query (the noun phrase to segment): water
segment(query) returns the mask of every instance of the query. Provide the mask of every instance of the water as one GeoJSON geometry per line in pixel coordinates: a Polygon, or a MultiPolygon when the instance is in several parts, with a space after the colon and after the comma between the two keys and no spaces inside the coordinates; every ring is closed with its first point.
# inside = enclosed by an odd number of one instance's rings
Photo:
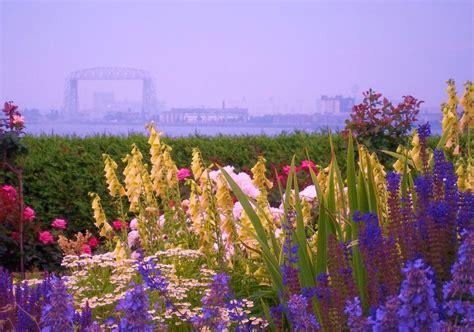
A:
{"type": "MultiPolygon", "coordinates": [[[[324,127],[298,127],[289,125],[287,126],[245,126],[241,124],[234,126],[191,126],[177,126],[156,124],[156,130],[166,133],[166,136],[177,137],[196,135],[215,136],[220,134],[227,135],[260,135],[275,136],[283,132],[290,133],[296,130],[310,132],[319,131],[324,127]]],[[[79,123],[81,124],[67,123],[50,122],[48,123],[30,123],[25,130],[26,133],[32,135],[58,135],[63,136],[67,135],[86,136],[90,136],[103,134],[110,135],[148,134],[143,125],[137,124],[117,124],[109,123],[91,124],[79,123]]],[[[342,129],[342,126],[333,125],[329,127],[334,131],[342,129]]]]}

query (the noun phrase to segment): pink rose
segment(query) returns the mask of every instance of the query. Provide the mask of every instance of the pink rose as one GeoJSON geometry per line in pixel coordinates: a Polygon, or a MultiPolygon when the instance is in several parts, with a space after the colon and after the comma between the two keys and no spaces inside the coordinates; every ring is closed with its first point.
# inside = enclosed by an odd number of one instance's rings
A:
{"type": "Polygon", "coordinates": [[[54,219],[51,225],[53,228],[60,229],[66,229],[67,224],[66,220],[57,218],[55,219],[54,219]]]}
{"type": "Polygon", "coordinates": [[[116,220],[112,222],[112,224],[113,228],[118,231],[119,230],[123,229],[127,229],[128,228],[128,224],[124,221],[118,220],[116,220]]]}
{"type": "Polygon", "coordinates": [[[0,188],[6,195],[6,197],[8,200],[12,202],[16,200],[17,194],[16,189],[13,187],[9,185],[4,185],[0,187],[0,188]]]}
{"type": "Polygon", "coordinates": [[[177,175],[178,180],[181,181],[191,176],[192,175],[190,170],[186,168],[182,168],[178,170],[177,175]]]}
{"type": "Polygon", "coordinates": [[[91,246],[87,244],[83,244],[81,250],[81,254],[86,254],[91,255],[92,253],[91,246]]]}
{"type": "Polygon", "coordinates": [[[35,211],[30,207],[26,207],[23,212],[23,216],[24,220],[30,222],[34,220],[35,218],[35,211]]]}
{"type": "Polygon", "coordinates": [[[49,231],[44,231],[39,233],[39,241],[46,245],[46,244],[55,242],[54,241],[54,239],[52,235],[49,231]]]}
{"type": "Polygon", "coordinates": [[[91,248],[94,248],[98,246],[100,242],[99,241],[96,237],[91,237],[88,242],[88,243],[91,248]]]}

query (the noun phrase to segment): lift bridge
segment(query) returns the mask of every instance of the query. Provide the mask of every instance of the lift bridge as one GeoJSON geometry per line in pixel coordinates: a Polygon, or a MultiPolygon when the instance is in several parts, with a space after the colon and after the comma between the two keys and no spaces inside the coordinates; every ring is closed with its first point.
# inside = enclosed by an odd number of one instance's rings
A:
{"type": "Polygon", "coordinates": [[[140,69],[116,67],[98,67],[94,68],[83,69],[70,73],[66,80],[65,86],[64,107],[65,114],[74,115],[78,114],[79,109],[78,86],[79,80],[140,80],[143,82],[142,97],[142,112],[143,116],[148,116],[154,114],[156,110],[156,94],[154,81],[150,73],[140,69]]]}

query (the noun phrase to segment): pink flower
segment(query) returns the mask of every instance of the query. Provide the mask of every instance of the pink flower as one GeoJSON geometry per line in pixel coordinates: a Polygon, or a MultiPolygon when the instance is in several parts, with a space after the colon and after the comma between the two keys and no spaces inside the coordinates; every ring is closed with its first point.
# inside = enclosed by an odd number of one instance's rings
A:
{"type": "Polygon", "coordinates": [[[12,239],[17,240],[15,241],[19,241],[20,239],[20,234],[18,232],[14,231],[12,231],[11,234],[12,239]]]}
{"type": "Polygon", "coordinates": [[[128,224],[124,221],[118,220],[116,220],[112,222],[112,225],[115,230],[121,230],[122,228],[126,229],[128,228],[128,224]]]}
{"type": "Polygon", "coordinates": [[[301,163],[301,168],[304,169],[309,170],[311,168],[313,171],[316,170],[316,164],[313,162],[309,160],[303,160],[301,163]]]}
{"type": "Polygon", "coordinates": [[[191,176],[192,175],[190,170],[186,168],[182,168],[178,170],[177,175],[178,180],[181,181],[191,176]]]}
{"type": "Polygon", "coordinates": [[[6,194],[6,198],[10,201],[15,201],[17,196],[17,193],[15,188],[9,185],[4,185],[0,187],[2,191],[6,194]]]}
{"type": "Polygon", "coordinates": [[[34,220],[35,218],[35,211],[30,207],[26,207],[23,212],[23,216],[24,220],[30,222],[34,220]]]}
{"type": "Polygon", "coordinates": [[[49,231],[44,231],[39,233],[39,241],[46,245],[46,244],[55,242],[54,241],[54,239],[52,235],[49,231]]]}
{"type": "Polygon", "coordinates": [[[91,237],[88,242],[88,243],[91,248],[94,248],[98,246],[100,242],[99,241],[96,237],[91,237]]]}
{"type": "Polygon", "coordinates": [[[53,228],[60,229],[66,229],[67,224],[66,220],[57,218],[55,219],[54,219],[51,225],[53,228]]]}
{"type": "Polygon", "coordinates": [[[23,116],[19,115],[13,115],[12,120],[13,125],[17,126],[18,127],[23,127],[24,123],[24,119],[23,116]]]}
{"type": "Polygon", "coordinates": [[[86,254],[90,255],[92,254],[92,250],[90,245],[88,244],[83,244],[81,250],[81,254],[86,254]]]}

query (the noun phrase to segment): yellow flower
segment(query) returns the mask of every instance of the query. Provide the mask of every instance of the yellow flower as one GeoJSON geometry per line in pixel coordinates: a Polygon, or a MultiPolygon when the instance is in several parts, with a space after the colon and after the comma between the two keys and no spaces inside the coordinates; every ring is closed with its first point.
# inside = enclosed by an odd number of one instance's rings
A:
{"type": "Polygon", "coordinates": [[[108,187],[109,192],[112,197],[121,196],[125,196],[125,190],[118,179],[116,173],[117,165],[115,161],[107,154],[103,154],[102,157],[103,157],[104,165],[105,176],[108,187]]]}
{"type": "Polygon", "coordinates": [[[92,199],[92,208],[95,221],[95,226],[98,228],[100,232],[100,236],[105,237],[114,232],[111,226],[107,223],[105,214],[101,205],[100,200],[101,202],[99,195],[95,193],[89,193],[89,195],[92,199]]]}
{"type": "Polygon", "coordinates": [[[118,239],[116,245],[113,255],[115,258],[117,262],[119,262],[125,259],[127,255],[126,256],[126,252],[120,240],[121,239],[118,239]]]}
{"type": "Polygon", "coordinates": [[[192,158],[191,169],[195,180],[198,181],[201,177],[203,173],[204,169],[204,167],[202,163],[202,159],[201,154],[198,148],[193,148],[192,153],[192,158]]]}
{"type": "Polygon", "coordinates": [[[463,131],[465,127],[469,128],[474,129],[474,84],[468,80],[465,84],[465,90],[460,102],[464,110],[463,116],[460,121],[460,131],[463,131]]]}

